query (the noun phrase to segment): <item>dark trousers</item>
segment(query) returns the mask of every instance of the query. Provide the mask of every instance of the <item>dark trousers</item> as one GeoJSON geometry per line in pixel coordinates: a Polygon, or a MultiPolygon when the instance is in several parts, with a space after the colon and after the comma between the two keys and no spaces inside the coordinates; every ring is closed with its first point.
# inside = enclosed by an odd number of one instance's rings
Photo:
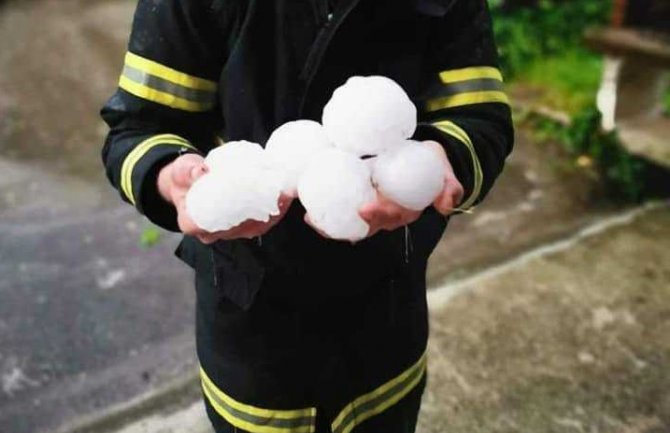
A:
{"type": "MultiPolygon", "coordinates": [[[[423,393],[426,383],[426,375],[413,390],[397,403],[382,413],[372,417],[355,427],[351,433],[414,433],[415,431],[423,393]]],[[[207,414],[213,426],[216,433],[248,433],[231,425],[224,420],[211,406],[205,397],[204,399],[207,414]]],[[[330,420],[323,416],[319,416],[317,412],[316,433],[331,433],[330,420]]]]}

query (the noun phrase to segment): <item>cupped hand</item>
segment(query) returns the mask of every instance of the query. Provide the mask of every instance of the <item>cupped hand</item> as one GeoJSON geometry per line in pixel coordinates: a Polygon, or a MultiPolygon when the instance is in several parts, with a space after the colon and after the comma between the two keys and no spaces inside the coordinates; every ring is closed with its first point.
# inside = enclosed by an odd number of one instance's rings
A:
{"type": "Polygon", "coordinates": [[[392,231],[396,229],[410,224],[418,219],[421,215],[421,211],[418,211],[405,208],[386,197],[377,190],[377,196],[375,200],[362,206],[359,210],[359,214],[364,221],[370,226],[368,237],[372,236],[382,230],[392,231]]]}
{"type": "Polygon", "coordinates": [[[457,178],[445,150],[443,146],[437,142],[433,141],[424,142],[435,152],[437,158],[441,160],[445,166],[444,187],[441,193],[438,195],[433,204],[437,211],[446,216],[454,212],[463,198],[464,193],[464,189],[461,183],[457,178]]]}
{"type": "Polygon", "coordinates": [[[158,178],[158,190],[163,198],[174,205],[177,211],[179,228],[185,234],[194,236],[203,243],[210,244],[219,240],[246,239],[257,237],[265,234],[281,220],[290,207],[293,198],[283,194],[278,198],[279,215],[271,217],[268,222],[248,220],[228,230],[213,232],[209,232],[197,226],[186,210],[186,195],[195,181],[209,171],[202,156],[194,154],[187,154],[179,157],[161,169],[158,178]]]}
{"type": "MultiPolygon", "coordinates": [[[[392,231],[398,228],[411,224],[419,218],[422,212],[406,208],[396,203],[377,191],[377,196],[375,200],[362,206],[359,210],[360,216],[370,225],[369,237],[382,230],[392,231]]],[[[435,153],[436,157],[442,161],[445,168],[444,187],[433,203],[437,211],[446,216],[454,211],[462,199],[464,192],[463,186],[457,179],[452,166],[442,145],[432,140],[425,142],[435,153]]]]}

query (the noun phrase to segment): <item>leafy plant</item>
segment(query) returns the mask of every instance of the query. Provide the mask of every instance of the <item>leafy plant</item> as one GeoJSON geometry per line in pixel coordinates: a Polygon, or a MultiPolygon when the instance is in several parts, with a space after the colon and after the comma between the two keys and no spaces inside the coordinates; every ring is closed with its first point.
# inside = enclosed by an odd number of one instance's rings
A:
{"type": "Polygon", "coordinates": [[[139,243],[141,247],[146,248],[150,248],[156,245],[160,242],[161,238],[161,233],[160,229],[152,225],[144,228],[140,236],[139,243]]]}
{"type": "Polygon", "coordinates": [[[583,161],[589,165],[593,164],[594,168],[599,172],[607,187],[611,197],[626,201],[637,202],[644,198],[644,183],[646,166],[643,162],[628,153],[621,144],[616,132],[605,133],[600,128],[601,115],[595,107],[589,107],[573,117],[572,123],[567,126],[545,119],[530,119],[536,132],[536,138],[540,140],[555,140],[561,143],[566,149],[578,162],[583,161]]]}
{"type": "Polygon", "coordinates": [[[494,30],[500,50],[501,66],[508,77],[512,77],[526,70],[530,64],[537,60],[562,53],[580,46],[584,30],[590,26],[606,23],[611,9],[611,0],[584,0],[569,2],[558,0],[537,0],[535,7],[523,6],[515,8],[504,7],[506,2],[498,0],[489,0],[494,17],[494,30]]]}

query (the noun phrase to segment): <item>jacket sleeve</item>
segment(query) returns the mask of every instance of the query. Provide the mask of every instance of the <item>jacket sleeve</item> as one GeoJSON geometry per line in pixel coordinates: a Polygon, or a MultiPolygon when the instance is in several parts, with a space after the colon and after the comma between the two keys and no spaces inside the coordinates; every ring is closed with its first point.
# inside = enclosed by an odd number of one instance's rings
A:
{"type": "Polygon", "coordinates": [[[508,99],[503,90],[502,77],[498,67],[497,53],[492,31],[491,19],[486,0],[439,0],[449,5],[443,15],[435,18],[424,68],[424,87],[417,103],[419,110],[419,125],[415,138],[422,140],[431,139],[442,143],[458,178],[464,186],[465,193],[460,209],[467,209],[480,202],[489,191],[503,167],[505,159],[512,150],[514,135],[508,99]]]}
{"type": "Polygon", "coordinates": [[[222,126],[222,120],[217,108],[217,83],[224,60],[223,44],[217,42],[216,23],[205,0],[139,0],[133,22],[132,30],[118,89],[102,109],[101,115],[110,128],[101,153],[108,178],[124,200],[130,203],[155,223],[169,230],[177,230],[176,210],[159,196],[156,185],[158,170],[181,154],[189,152],[205,152],[215,145],[216,134],[222,126]]]}

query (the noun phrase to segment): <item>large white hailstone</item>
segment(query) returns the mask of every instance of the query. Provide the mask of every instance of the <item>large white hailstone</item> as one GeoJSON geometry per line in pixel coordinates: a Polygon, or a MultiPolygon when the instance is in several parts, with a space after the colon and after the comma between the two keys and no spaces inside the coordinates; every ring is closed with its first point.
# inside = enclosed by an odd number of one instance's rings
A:
{"type": "Polygon", "coordinates": [[[264,157],[263,149],[260,144],[242,140],[240,141],[234,141],[226,143],[210,151],[205,158],[205,163],[210,170],[218,171],[226,166],[234,166],[240,164],[260,164],[264,157]]]}
{"type": "Polygon", "coordinates": [[[415,131],[417,124],[417,112],[416,108],[402,87],[392,80],[381,76],[371,76],[367,77],[352,77],[343,85],[334,91],[331,99],[324,108],[322,122],[327,134],[335,146],[360,156],[367,155],[376,155],[390,148],[401,140],[410,138],[415,131]]]}
{"type": "Polygon", "coordinates": [[[366,237],[369,231],[369,226],[359,215],[358,210],[362,205],[371,201],[375,198],[376,193],[371,183],[369,165],[355,156],[338,149],[330,149],[319,153],[310,163],[300,179],[298,186],[299,197],[313,224],[333,239],[356,241],[366,237]]]}
{"type": "Polygon", "coordinates": [[[211,152],[216,152],[213,158],[207,157],[206,162],[209,168],[209,172],[197,180],[188,192],[186,199],[186,209],[196,225],[209,232],[228,230],[249,219],[258,221],[267,222],[271,216],[279,215],[278,201],[281,191],[281,179],[277,172],[270,166],[260,146],[252,143],[243,144],[231,142],[211,152]],[[251,150],[258,146],[259,152],[251,150]],[[228,152],[223,150],[229,145],[228,152]]]}
{"type": "Polygon", "coordinates": [[[409,209],[422,210],[431,205],[444,188],[445,167],[443,162],[437,156],[434,150],[425,143],[407,140],[405,144],[398,147],[377,157],[373,167],[373,180],[382,194],[398,204],[409,209]]]}
{"type": "Polygon", "coordinates": [[[293,197],[297,195],[297,187],[299,179],[310,160],[318,153],[330,147],[330,142],[321,124],[310,120],[298,120],[286,123],[275,130],[267,141],[265,149],[274,166],[282,170],[283,174],[282,188],[285,193],[293,197]]]}

